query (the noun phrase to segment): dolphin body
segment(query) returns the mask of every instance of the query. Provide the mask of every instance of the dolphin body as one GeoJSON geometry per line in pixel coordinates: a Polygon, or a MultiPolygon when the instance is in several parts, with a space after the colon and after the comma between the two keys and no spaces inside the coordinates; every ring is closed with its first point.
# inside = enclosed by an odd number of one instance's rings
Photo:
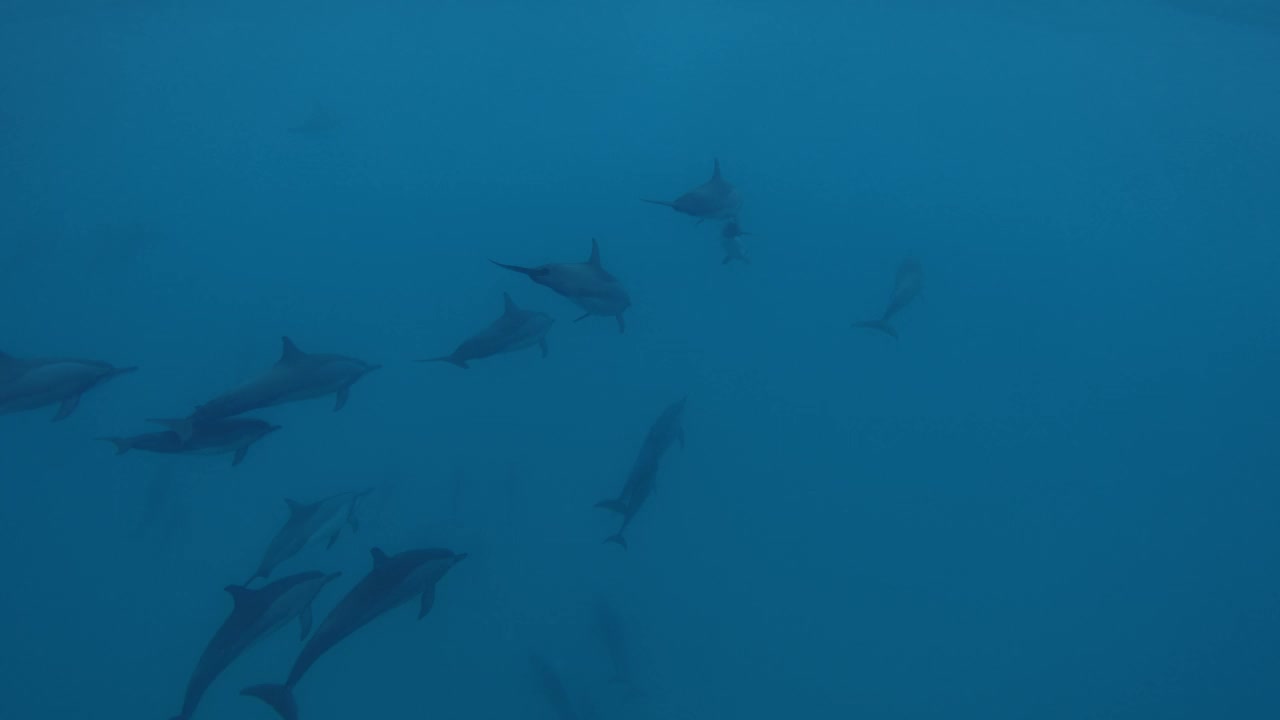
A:
{"type": "Polygon", "coordinates": [[[380,367],[354,358],[331,354],[312,354],[301,351],[287,336],[282,341],[282,353],[278,362],[262,376],[238,388],[219,396],[200,406],[187,418],[159,421],[169,426],[185,440],[191,437],[195,424],[209,420],[230,417],[254,410],[333,394],[336,395],[335,411],[343,409],[348,399],[350,387],[362,377],[380,367]]]}
{"type": "Polygon", "coordinates": [[[195,711],[205,691],[223,670],[260,640],[292,621],[295,617],[300,619],[301,635],[304,639],[312,626],[311,604],[318,593],[342,573],[305,572],[280,579],[257,590],[232,585],[225,588],[234,600],[233,610],[205,648],[188,683],[182,710],[173,720],[187,720],[195,711]]]}
{"type": "Polygon", "coordinates": [[[737,190],[727,181],[722,178],[719,160],[715,159],[712,178],[710,180],[670,201],[643,199],[644,202],[671,207],[678,212],[704,220],[709,219],[730,219],[736,214],[741,204],[741,199],[737,190]]]}
{"type": "Polygon", "coordinates": [[[558,720],[583,720],[583,716],[576,710],[562,679],[559,673],[550,661],[538,654],[530,654],[530,665],[535,680],[544,699],[558,720]]]}
{"type": "MultiPolygon", "coordinates": [[[[234,453],[232,465],[237,466],[243,461],[249,448],[258,441],[282,427],[264,421],[248,418],[221,418],[195,423],[189,429],[190,435],[184,440],[176,430],[148,433],[127,437],[109,437],[103,439],[114,444],[118,455],[134,450],[163,454],[206,455],[234,453]]],[[[165,424],[178,421],[153,421],[165,424]]]]}
{"type": "Polygon", "coordinates": [[[733,217],[721,229],[721,245],[725,254],[722,264],[729,265],[734,259],[750,265],[750,260],[745,256],[739,237],[750,234],[743,231],[737,219],[733,217]]]}
{"type": "Polygon", "coordinates": [[[613,542],[627,549],[627,542],[623,534],[638,511],[652,493],[662,457],[670,446],[678,441],[683,449],[685,445],[682,418],[686,399],[682,399],[666,408],[651,427],[625,484],[617,498],[596,503],[596,507],[606,509],[622,515],[623,521],[617,533],[606,538],[604,542],[613,542]]]}
{"type": "Polygon", "coordinates": [[[910,303],[920,292],[922,285],[922,267],[918,260],[910,258],[901,263],[897,272],[895,284],[888,304],[879,319],[853,323],[854,327],[878,330],[894,338],[898,337],[896,329],[889,324],[889,320],[910,303]]]}
{"type": "Polygon", "coordinates": [[[310,667],[323,655],[341,641],[376,618],[420,595],[419,620],[433,607],[436,583],[456,564],[467,556],[444,549],[411,550],[389,557],[380,549],[374,547],[371,551],[374,564],[372,571],[344,596],[320,625],[297,657],[285,683],[257,685],[244,689],[241,694],[256,697],[267,703],[285,720],[297,720],[298,712],[293,689],[310,667]]]}
{"type": "Polygon", "coordinates": [[[467,370],[470,361],[519,350],[538,345],[544,358],[548,352],[546,335],[554,322],[553,318],[544,313],[520,309],[508,294],[504,293],[504,313],[483,330],[466,339],[449,355],[421,360],[419,362],[448,362],[467,370]]]}
{"type": "Polygon", "coordinates": [[[359,492],[344,492],[306,505],[290,499],[285,500],[291,516],[270,542],[254,574],[246,584],[259,577],[267,579],[279,564],[296,555],[309,545],[325,541],[330,548],[337,541],[343,528],[349,526],[353,533],[358,531],[359,524],[356,514],[358,501],[371,493],[372,488],[359,492]]]}
{"type": "Polygon", "coordinates": [[[598,242],[593,237],[591,254],[586,262],[576,263],[545,264],[537,267],[526,267],[493,262],[500,267],[527,275],[536,283],[544,286],[574,302],[586,312],[577,321],[593,315],[616,317],[620,333],[625,331],[624,313],[631,303],[629,296],[619,281],[602,267],[598,242]]]}
{"type": "Polygon", "coordinates": [[[69,359],[21,359],[0,352],[0,415],[22,412],[54,404],[60,405],[52,420],[59,421],[66,419],[77,407],[83,393],[113,378],[136,371],[137,367],[115,367],[107,363],[87,360],[69,359]]]}
{"type": "Polygon", "coordinates": [[[631,685],[630,653],[625,624],[616,609],[609,601],[602,597],[596,601],[594,628],[609,658],[613,673],[613,680],[626,685],[631,685]]]}

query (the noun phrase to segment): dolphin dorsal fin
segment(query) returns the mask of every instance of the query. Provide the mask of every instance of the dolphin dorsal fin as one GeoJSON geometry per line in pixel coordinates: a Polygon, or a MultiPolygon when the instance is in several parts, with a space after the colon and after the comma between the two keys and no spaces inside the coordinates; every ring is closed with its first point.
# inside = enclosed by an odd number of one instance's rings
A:
{"type": "Polygon", "coordinates": [[[289,498],[285,498],[285,503],[286,503],[291,515],[295,515],[305,509],[306,505],[289,498]]]}
{"type": "Polygon", "coordinates": [[[715,158],[714,161],[713,174],[711,180],[716,181],[721,179],[721,173],[720,164],[718,158],[715,158]]]}
{"type": "Polygon", "coordinates": [[[294,364],[306,356],[306,353],[302,352],[288,336],[282,337],[282,353],[279,362],[281,364],[294,364]]]}
{"type": "Polygon", "coordinates": [[[587,263],[597,268],[602,268],[602,263],[601,263],[599,246],[596,238],[592,238],[591,253],[587,263]]]}
{"type": "Polygon", "coordinates": [[[371,552],[375,570],[377,569],[389,561],[387,554],[379,548],[375,547],[371,549],[371,552]]]}
{"type": "Polygon", "coordinates": [[[239,585],[228,585],[223,589],[230,594],[236,607],[240,606],[255,592],[249,588],[239,585]]]}
{"type": "Polygon", "coordinates": [[[504,304],[504,315],[508,316],[518,314],[520,309],[514,302],[508,293],[503,292],[504,304]]]}

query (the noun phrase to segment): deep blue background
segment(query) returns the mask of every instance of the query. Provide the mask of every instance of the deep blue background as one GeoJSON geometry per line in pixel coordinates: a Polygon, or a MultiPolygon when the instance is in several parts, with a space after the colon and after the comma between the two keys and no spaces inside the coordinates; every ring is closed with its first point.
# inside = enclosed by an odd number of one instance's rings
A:
{"type": "MultiPolygon", "coordinates": [[[[320,661],[297,689],[304,718],[550,718],[527,667],[530,651],[552,658],[576,697],[605,718],[1270,718],[1280,716],[1280,419],[1280,247],[1280,13],[1246,0],[729,2],[183,1],[3,0],[0,28],[0,349],[16,355],[93,357],[143,369],[91,393],[67,423],[48,424],[53,408],[0,419],[0,717],[163,718],[176,713],[194,660],[231,605],[220,587],[245,577],[286,512],[283,501],[376,484],[361,534],[286,565],[347,573],[320,601],[321,613],[369,566],[368,549],[443,544],[473,556],[445,579],[426,621],[405,608],[358,633],[320,661]],[[282,333],[308,351],[345,353],[387,366],[358,384],[342,414],[322,400],[258,413],[285,426],[233,470],[226,458],[113,457],[95,437],[145,431],[144,417],[176,415],[274,363],[282,333]],[[488,264],[583,260],[593,236],[635,299],[625,336],[539,287],[488,264]],[[599,543],[616,521],[590,505],[616,492],[653,417],[686,392],[688,450],[673,451],[624,551],[599,543]],[[459,369],[410,361],[443,353],[499,313],[502,293],[559,317],[545,362],[532,350],[459,369]],[[640,202],[705,181],[714,155],[743,194],[751,266],[721,267],[716,228],[640,202]],[[613,598],[634,640],[638,693],[614,686],[590,621],[599,596],[613,598]],[[899,320],[900,342],[848,327],[884,306],[897,262],[911,252],[925,264],[925,292],[899,320]],[[328,135],[289,134],[319,102],[341,121],[328,135]]],[[[215,683],[196,717],[268,720],[268,708],[236,694],[247,683],[282,679],[299,645],[292,629],[268,639],[215,683]]]]}

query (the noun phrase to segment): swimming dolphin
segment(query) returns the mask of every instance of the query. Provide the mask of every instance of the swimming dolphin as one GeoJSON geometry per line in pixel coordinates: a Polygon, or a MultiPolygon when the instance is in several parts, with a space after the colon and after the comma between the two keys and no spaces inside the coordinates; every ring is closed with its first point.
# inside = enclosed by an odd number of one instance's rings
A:
{"type": "Polygon", "coordinates": [[[268,578],[279,564],[296,555],[309,545],[320,542],[327,542],[326,547],[332,547],[344,527],[350,526],[353,533],[358,531],[359,524],[356,514],[357,502],[371,493],[372,488],[359,492],[344,492],[306,505],[290,499],[285,500],[290,514],[289,518],[270,542],[255,572],[246,585],[259,577],[268,578]]]}
{"type": "Polygon", "coordinates": [[[390,557],[375,547],[371,552],[374,563],[373,570],[345,595],[323,621],[299,654],[285,683],[257,685],[244,689],[241,694],[256,697],[267,703],[285,720],[297,720],[298,714],[293,689],[310,667],[323,655],[341,641],[376,618],[420,595],[419,620],[429,612],[434,602],[436,584],[455,564],[467,556],[444,549],[411,550],[390,557]]]}
{"type": "Polygon", "coordinates": [[[909,258],[900,264],[897,272],[896,279],[889,303],[879,319],[859,322],[854,323],[854,327],[875,329],[895,338],[898,337],[896,330],[889,324],[889,320],[906,306],[919,294],[922,284],[922,268],[920,263],[913,258],[909,258]]]}
{"type": "Polygon", "coordinates": [[[59,421],[68,417],[77,407],[83,393],[113,378],[136,371],[136,367],[116,367],[102,362],[72,359],[21,359],[0,352],[0,415],[22,412],[54,404],[60,405],[52,420],[59,421]]]}
{"type": "Polygon", "coordinates": [[[191,436],[194,425],[199,422],[238,415],[254,410],[334,394],[336,394],[335,411],[343,409],[348,399],[350,387],[362,377],[380,367],[354,358],[330,354],[312,354],[301,351],[287,336],[282,341],[282,353],[278,362],[262,376],[238,388],[219,396],[200,406],[187,418],[159,421],[168,425],[185,440],[191,436]]]}
{"type": "MultiPolygon", "coordinates": [[[[189,429],[190,435],[184,440],[176,430],[148,433],[127,437],[108,437],[103,439],[115,445],[118,455],[134,450],[164,454],[205,455],[234,453],[232,465],[237,466],[243,461],[250,446],[282,427],[261,420],[246,418],[221,418],[193,423],[189,429]]],[[[153,420],[161,424],[178,423],[185,421],[169,421],[153,420]]]]}
{"type": "Polygon", "coordinates": [[[524,310],[518,307],[508,294],[504,293],[504,313],[483,330],[465,340],[449,355],[421,360],[418,362],[449,362],[464,369],[468,368],[468,362],[537,345],[541,350],[542,356],[546,357],[548,351],[546,335],[555,320],[542,312],[524,310]]]}
{"type": "Polygon", "coordinates": [[[594,628],[609,658],[613,673],[613,680],[627,685],[631,684],[630,653],[625,624],[614,606],[606,598],[597,598],[594,628]]]}
{"type": "Polygon", "coordinates": [[[750,265],[750,260],[745,256],[739,237],[751,234],[742,230],[737,218],[732,218],[721,229],[721,243],[725,256],[721,264],[728,264],[735,260],[739,260],[750,265]]]}
{"type": "Polygon", "coordinates": [[[188,683],[182,710],[173,720],[186,720],[192,716],[205,691],[221,672],[257,642],[296,618],[300,619],[301,637],[306,638],[312,624],[311,604],[318,593],[342,573],[305,572],[280,579],[256,590],[234,585],[225,588],[234,600],[233,610],[205,648],[188,683]]]}
{"type": "Polygon", "coordinates": [[[582,716],[576,710],[567,690],[559,673],[549,660],[538,654],[530,654],[530,661],[531,669],[544,699],[558,720],[582,720],[582,716]]]}
{"type": "Polygon", "coordinates": [[[710,180],[670,201],[643,199],[644,202],[667,206],[677,211],[701,219],[726,219],[734,216],[742,203],[738,191],[722,177],[718,159],[715,158],[713,174],[710,180]]]}
{"type": "Polygon", "coordinates": [[[601,262],[598,242],[593,238],[590,258],[586,262],[578,263],[545,264],[537,267],[525,267],[500,263],[490,260],[497,266],[527,275],[534,281],[571,300],[586,312],[575,321],[594,315],[616,317],[620,332],[625,332],[624,312],[630,305],[629,295],[616,278],[604,269],[601,262]]]}
{"type": "Polygon", "coordinates": [[[667,449],[677,441],[684,447],[682,416],[686,400],[683,398],[665,409],[649,430],[624,487],[617,498],[596,503],[596,507],[610,510],[623,516],[623,522],[617,533],[606,538],[604,542],[613,542],[624,548],[628,546],[623,534],[640,508],[652,493],[661,460],[667,449]]]}

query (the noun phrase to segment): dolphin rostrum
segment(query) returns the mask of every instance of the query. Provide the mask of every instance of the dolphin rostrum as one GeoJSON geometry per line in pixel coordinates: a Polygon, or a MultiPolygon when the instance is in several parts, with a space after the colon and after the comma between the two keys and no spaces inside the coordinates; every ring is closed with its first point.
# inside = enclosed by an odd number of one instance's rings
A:
{"type": "Polygon", "coordinates": [[[270,542],[250,582],[259,577],[268,578],[279,564],[296,555],[309,545],[321,542],[327,543],[326,547],[332,547],[344,527],[350,526],[352,532],[357,532],[359,524],[356,514],[357,502],[371,493],[372,488],[359,492],[344,492],[306,505],[290,499],[285,500],[290,514],[289,518],[270,542]]]}
{"type": "Polygon", "coordinates": [[[300,621],[302,638],[306,638],[312,623],[311,603],[325,585],[338,577],[341,573],[306,572],[285,577],[256,590],[234,585],[225,588],[234,600],[233,610],[205,648],[188,683],[182,710],[173,720],[186,720],[192,716],[206,690],[221,672],[257,642],[297,617],[300,621]]]}
{"type": "Polygon", "coordinates": [[[244,689],[241,694],[256,697],[267,703],[285,720],[297,720],[298,714],[293,689],[310,667],[323,655],[341,641],[376,618],[420,595],[419,620],[433,607],[436,583],[456,564],[467,556],[444,549],[411,550],[389,557],[379,548],[371,550],[374,568],[342,598],[316,630],[298,656],[284,684],[263,684],[244,689]]]}
{"type": "Polygon", "coordinates": [[[734,259],[750,265],[750,260],[745,256],[739,237],[751,234],[742,230],[737,218],[732,218],[721,229],[721,245],[725,254],[722,264],[730,264],[734,259]]]}
{"type": "Polygon", "coordinates": [[[593,315],[616,317],[620,332],[625,332],[624,312],[630,305],[629,295],[618,280],[602,267],[598,242],[593,237],[591,254],[586,262],[574,263],[544,264],[536,267],[524,267],[490,261],[500,267],[527,275],[534,281],[571,300],[586,312],[577,321],[593,315]]]}
{"type": "Polygon", "coordinates": [[[542,356],[546,357],[548,351],[546,335],[555,320],[548,315],[540,312],[525,310],[518,307],[508,294],[504,293],[504,313],[483,330],[466,339],[450,355],[420,360],[420,362],[448,362],[464,369],[468,368],[468,362],[537,345],[541,350],[542,356]]]}
{"type": "MultiPolygon", "coordinates": [[[[248,418],[221,418],[191,424],[189,437],[185,441],[176,430],[169,430],[126,437],[108,437],[102,439],[114,444],[118,455],[134,450],[163,454],[206,455],[234,453],[232,465],[237,466],[243,461],[250,446],[282,427],[261,420],[248,418]]],[[[181,421],[153,420],[158,423],[167,425],[181,421]]]]}
{"type": "Polygon", "coordinates": [[[712,178],[699,186],[681,195],[672,201],[666,201],[645,199],[644,202],[668,206],[677,211],[701,219],[731,219],[737,212],[741,204],[741,199],[737,190],[722,177],[718,159],[715,159],[712,178]]]}
{"type": "Polygon", "coordinates": [[[52,420],[57,421],[65,419],[76,409],[83,393],[115,377],[136,371],[136,367],[116,367],[102,362],[73,359],[21,359],[0,352],[0,415],[21,412],[55,404],[60,405],[52,420]]]}
{"type": "Polygon", "coordinates": [[[913,258],[909,258],[901,263],[898,269],[894,287],[888,304],[879,319],[853,323],[854,327],[874,329],[884,333],[894,338],[898,337],[896,329],[889,324],[889,320],[905,307],[919,294],[922,284],[922,268],[920,262],[913,258]]]}
{"type": "Polygon", "coordinates": [[[684,447],[682,416],[686,398],[667,407],[651,427],[625,484],[617,498],[598,502],[596,506],[622,515],[623,521],[617,533],[606,538],[605,542],[613,542],[627,549],[627,542],[623,534],[640,508],[652,493],[661,460],[667,449],[677,441],[684,447]]]}
{"type": "Polygon", "coordinates": [[[334,411],[343,409],[348,399],[350,387],[362,377],[380,367],[354,358],[330,354],[312,354],[301,351],[287,336],[282,341],[282,354],[277,363],[262,376],[238,388],[219,396],[200,406],[187,418],[162,421],[178,433],[185,440],[190,438],[195,424],[212,419],[230,417],[254,410],[333,394],[337,396],[334,411]]]}

